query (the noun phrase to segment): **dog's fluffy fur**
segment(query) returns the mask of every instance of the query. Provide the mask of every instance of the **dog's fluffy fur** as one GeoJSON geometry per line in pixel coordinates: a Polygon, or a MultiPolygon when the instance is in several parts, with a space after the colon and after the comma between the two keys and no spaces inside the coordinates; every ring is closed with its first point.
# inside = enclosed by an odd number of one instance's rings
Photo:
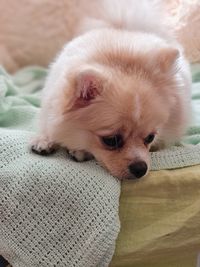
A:
{"type": "MultiPolygon", "coordinates": [[[[161,9],[157,1],[139,0],[105,0],[104,2],[95,0],[87,13],[84,8],[77,21],[73,18],[71,27],[73,39],[68,42],[51,67],[47,81],[43,92],[42,107],[40,119],[40,133],[32,142],[33,150],[39,153],[49,153],[58,145],[66,147],[77,160],[84,160],[92,155],[112,174],[120,178],[131,178],[140,177],[147,173],[147,169],[139,170],[139,176],[130,167],[139,162],[149,168],[149,150],[151,146],[158,147],[175,142],[183,135],[187,126],[190,107],[190,75],[187,62],[184,58],[181,47],[176,42],[166,27],[162,23],[161,9]],[[111,148],[102,142],[102,137],[117,136],[121,136],[123,144],[115,149],[111,148]],[[151,144],[145,143],[145,139],[150,133],[156,136],[151,144]]],[[[73,5],[71,0],[71,9],[76,10],[73,5]]],[[[80,6],[84,1],[79,0],[80,6]]]]}

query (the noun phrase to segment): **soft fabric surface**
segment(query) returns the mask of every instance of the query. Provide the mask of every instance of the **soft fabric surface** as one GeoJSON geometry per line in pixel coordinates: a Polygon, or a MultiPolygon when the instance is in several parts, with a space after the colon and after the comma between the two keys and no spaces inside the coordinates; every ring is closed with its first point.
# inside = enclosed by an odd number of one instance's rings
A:
{"type": "Polygon", "coordinates": [[[0,123],[1,127],[0,134],[0,254],[10,262],[13,267],[54,267],[73,267],[92,267],[96,266],[101,267],[108,266],[114,251],[116,239],[119,231],[118,204],[120,189],[120,184],[118,180],[110,176],[104,169],[99,167],[95,162],[81,164],[69,160],[64,150],[45,158],[28,152],[27,144],[34,128],[32,121],[38,110],[39,101],[38,94],[33,92],[42,86],[45,71],[41,69],[30,69],[19,73],[11,80],[3,71],[0,78],[0,92],[1,96],[0,109],[0,123]],[[32,91],[31,95],[23,93],[25,88],[26,93],[32,91]]]}
{"type": "MultiPolygon", "coordinates": [[[[93,161],[85,163],[75,163],[67,158],[66,152],[62,150],[49,157],[43,157],[30,153],[27,148],[28,139],[33,135],[36,128],[35,118],[39,110],[40,100],[40,90],[44,82],[46,70],[39,68],[28,68],[10,77],[5,71],[1,69],[0,82],[0,177],[0,252],[14,267],[53,266],[79,266],[83,267],[96,266],[108,266],[114,250],[115,241],[119,231],[118,206],[120,187],[120,183],[100,167],[93,161]]],[[[199,88],[200,75],[198,65],[194,70],[193,106],[195,119],[184,141],[190,144],[152,153],[152,169],[175,168],[192,165],[200,163],[200,150],[199,103],[200,99],[199,88]]],[[[140,242],[145,242],[145,231],[140,242]]],[[[148,208],[144,213],[148,219],[148,208]]],[[[147,177],[143,181],[153,181],[147,177]]]]}
{"type": "Polygon", "coordinates": [[[127,181],[122,183],[122,192],[120,200],[120,213],[121,229],[117,243],[115,254],[110,267],[200,267],[200,165],[197,166],[190,167],[174,170],[166,170],[151,172],[149,176],[145,178],[138,183],[134,183],[127,181]],[[199,265],[197,265],[197,258],[199,254],[199,265]]]}

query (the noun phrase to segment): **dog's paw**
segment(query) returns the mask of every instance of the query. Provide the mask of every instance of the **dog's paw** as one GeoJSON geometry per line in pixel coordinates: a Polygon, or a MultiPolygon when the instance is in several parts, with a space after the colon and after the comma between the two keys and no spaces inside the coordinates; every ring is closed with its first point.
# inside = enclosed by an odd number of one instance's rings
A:
{"type": "Polygon", "coordinates": [[[70,158],[77,162],[81,162],[90,160],[94,157],[91,154],[82,150],[74,151],[76,150],[68,150],[68,155],[69,153],[70,158]]]}
{"type": "Polygon", "coordinates": [[[40,155],[48,155],[54,153],[56,150],[56,144],[54,142],[50,141],[49,141],[47,137],[39,136],[32,140],[30,144],[30,147],[32,151],[33,152],[40,155]]]}

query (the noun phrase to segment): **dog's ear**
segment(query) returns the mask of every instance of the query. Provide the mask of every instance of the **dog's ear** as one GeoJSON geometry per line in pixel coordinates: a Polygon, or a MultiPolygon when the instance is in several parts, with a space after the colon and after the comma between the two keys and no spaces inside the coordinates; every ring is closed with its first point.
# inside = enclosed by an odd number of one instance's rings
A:
{"type": "Polygon", "coordinates": [[[83,107],[88,105],[101,94],[104,87],[105,80],[103,77],[102,73],[98,70],[94,68],[85,68],[78,73],[76,77],[75,86],[76,86],[75,97],[76,97],[75,102],[76,107],[83,107]]]}
{"type": "Polygon", "coordinates": [[[168,48],[164,48],[157,52],[156,53],[154,56],[157,69],[158,69],[162,72],[165,73],[171,70],[172,67],[175,63],[179,56],[179,50],[175,48],[171,47],[166,47],[168,48]]]}

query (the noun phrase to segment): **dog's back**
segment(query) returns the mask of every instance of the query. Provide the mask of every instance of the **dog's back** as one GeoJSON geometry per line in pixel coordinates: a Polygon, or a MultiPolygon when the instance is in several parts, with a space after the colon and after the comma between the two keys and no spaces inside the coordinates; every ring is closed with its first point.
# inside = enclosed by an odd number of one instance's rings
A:
{"type": "Polygon", "coordinates": [[[171,33],[165,24],[166,20],[165,19],[166,14],[163,5],[163,1],[157,0],[151,0],[153,1],[145,0],[139,0],[141,1],[133,0],[103,0],[105,1],[96,0],[94,4],[93,0],[93,7],[89,11],[82,15],[85,20],[85,24],[81,19],[80,27],[82,31],[89,30],[93,28],[106,27],[111,27],[133,31],[141,31],[145,32],[154,33],[166,39],[170,38],[171,33]]]}
{"type": "Polygon", "coordinates": [[[26,65],[35,64],[44,65],[48,65],[58,51],[61,49],[65,42],[69,41],[76,33],[98,27],[107,26],[118,28],[123,28],[129,30],[137,30],[151,32],[155,32],[159,35],[166,36],[168,31],[163,30],[161,10],[159,6],[159,0],[154,0],[150,1],[146,0],[90,0],[63,0],[63,2],[51,0],[42,1],[38,0],[33,1],[23,0],[19,3],[14,0],[8,0],[1,5],[0,14],[0,60],[8,70],[15,70],[26,65]],[[86,17],[91,19],[83,22],[86,17]]]}

